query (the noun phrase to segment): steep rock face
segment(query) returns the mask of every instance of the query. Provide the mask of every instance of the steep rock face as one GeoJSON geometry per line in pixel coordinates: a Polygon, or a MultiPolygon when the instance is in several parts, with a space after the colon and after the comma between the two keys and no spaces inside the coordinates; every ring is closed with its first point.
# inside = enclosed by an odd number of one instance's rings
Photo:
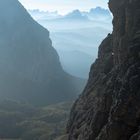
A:
{"type": "Polygon", "coordinates": [[[140,123],[140,0],[110,0],[109,3],[110,10],[112,11],[114,17],[113,22],[113,33],[108,35],[106,39],[102,42],[99,48],[99,53],[96,62],[92,65],[89,77],[88,83],[83,93],[75,103],[72,109],[67,129],[67,133],[69,134],[69,140],[138,140],[140,137],[140,133],[139,129],[140,123]]]}
{"type": "Polygon", "coordinates": [[[59,58],[55,50],[52,46],[51,41],[49,37],[49,32],[44,28],[34,21],[21,4],[16,0],[1,0],[0,3],[0,99],[9,98],[18,99],[33,103],[40,104],[47,104],[54,103],[66,100],[70,100],[74,98],[76,93],[78,92],[74,84],[75,79],[63,71],[59,61],[59,58]]]}

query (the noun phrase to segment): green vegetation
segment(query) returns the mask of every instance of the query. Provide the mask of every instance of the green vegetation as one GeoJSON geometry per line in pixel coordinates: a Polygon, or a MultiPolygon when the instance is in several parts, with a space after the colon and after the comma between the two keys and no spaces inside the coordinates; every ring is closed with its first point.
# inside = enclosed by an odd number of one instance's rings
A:
{"type": "Polygon", "coordinates": [[[11,140],[52,140],[56,139],[60,136],[65,134],[65,128],[70,108],[73,102],[61,103],[54,105],[52,105],[41,108],[34,107],[28,104],[7,100],[9,101],[6,101],[0,102],[0,139],[11,140]]]}

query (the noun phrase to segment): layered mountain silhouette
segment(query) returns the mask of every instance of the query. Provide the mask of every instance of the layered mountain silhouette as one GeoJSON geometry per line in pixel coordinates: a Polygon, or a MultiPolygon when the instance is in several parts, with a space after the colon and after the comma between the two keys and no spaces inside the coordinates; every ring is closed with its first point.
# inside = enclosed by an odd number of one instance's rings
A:
{"type": "Polygon", "coordinates": [[[89,74],[90,67],[93,62],[97,56],[97,52],[99,44],[106,35],[107,34],[112,31],[112,25],[111,23],[112,17],[109,10],[99,7],[95,8],[90,9],[92,10],[86,11],[74,10],[69,13],[65,15],[60,15],[56,12],[42,11],[35,9],[37,10],[29,10],[29,12],[37,22],[38,22],[43,26],[48,29],[49,29],[51,38],[53,43],[53,45],[57,51],[60,57],[60,61],[65,71],[75,76],[87,79],[89,74]]]}
{"type": "Polygon", "coordinates": [[[40,11],[39,9],[29,10],[28,10],[31,15],[37,20],[63,20],[61,19],[66,20],[91,20],[95,19],[93,20],[97,19],[95,20],[103,19],[105,20],[107,18],[111,20],[112,18],[110,11],[107,9],[106,9],[99,7],[95,7],[97,8],[93,8],[88,11],[81,11],[77,9],[74,10],[65,15],[59,15],[57,11],[53,12],[45,11],[40,11]]]}
{"type": "Polygon", "coordinates": [[[74,83],[77,79],[71,76],[64,72],[59,61],[58,55],[54,48],[52,47],[52,43],[49,37],[49,32],[44,28],[32,19],[31,17],[20,3],[16,0],[1,0],[0,3],[0,98],[2,99],[9,98],[16,99],[38,104],[47,104],[59,102],[65,100],[69,100],[73,99],[78,91],[74,83]]]}

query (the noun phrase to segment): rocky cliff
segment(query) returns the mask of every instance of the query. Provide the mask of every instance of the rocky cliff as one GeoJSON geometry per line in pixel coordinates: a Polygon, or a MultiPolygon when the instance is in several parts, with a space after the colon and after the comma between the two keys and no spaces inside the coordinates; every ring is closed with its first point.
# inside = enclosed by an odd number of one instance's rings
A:
{"type": "Polygon", "coordinates": [[[54,103],[62,101],[70,100],[74,98],[78,91],[74,83],[76,79],[64,72],[60,64],[58,55],[54,48],[52,47],[52,43],[49,37],[49,32],[44,28],[32,19],[31,17],[20,3],[16,0],[1,0],[0,3],[0,99],[9,98],[15,99],[19,99],[28,102],[38,104],[47,104],[54,103]]]}
{"type": "Polygon", "coordinates": [[[88,83],[83,93],[75,103],[72,109],[67,129],[69,140],[140,140],[140,133],[139,129],[140,125],[140,0],[109,0],[109,7],[114,16],[113,23],[113,33],[108,35],[106,39],[102,42],[99,48],[99,52],[98,57],[96,61],[92,66],[90,71],[88,83]]]}

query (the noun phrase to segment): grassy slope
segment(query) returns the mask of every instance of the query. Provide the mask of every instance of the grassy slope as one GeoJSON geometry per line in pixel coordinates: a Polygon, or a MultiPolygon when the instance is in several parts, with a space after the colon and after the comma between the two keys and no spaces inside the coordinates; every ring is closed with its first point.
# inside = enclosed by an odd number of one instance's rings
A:
{"type": "Polygon", "coordinates": [[[43,108],[37,108],[30,105],[28,105],[24,103],[19,103],[12,101],[5,101],[0,103],[0,136],[2,140],[20,140],[18,139],[27,140],[42,140],[46,139],[49,140],[53,140],[58,137],[65,134],[65,128],[67,120],[72,103],[73,102],[61,103],[55,105],[51,105],[43,108]]]}

